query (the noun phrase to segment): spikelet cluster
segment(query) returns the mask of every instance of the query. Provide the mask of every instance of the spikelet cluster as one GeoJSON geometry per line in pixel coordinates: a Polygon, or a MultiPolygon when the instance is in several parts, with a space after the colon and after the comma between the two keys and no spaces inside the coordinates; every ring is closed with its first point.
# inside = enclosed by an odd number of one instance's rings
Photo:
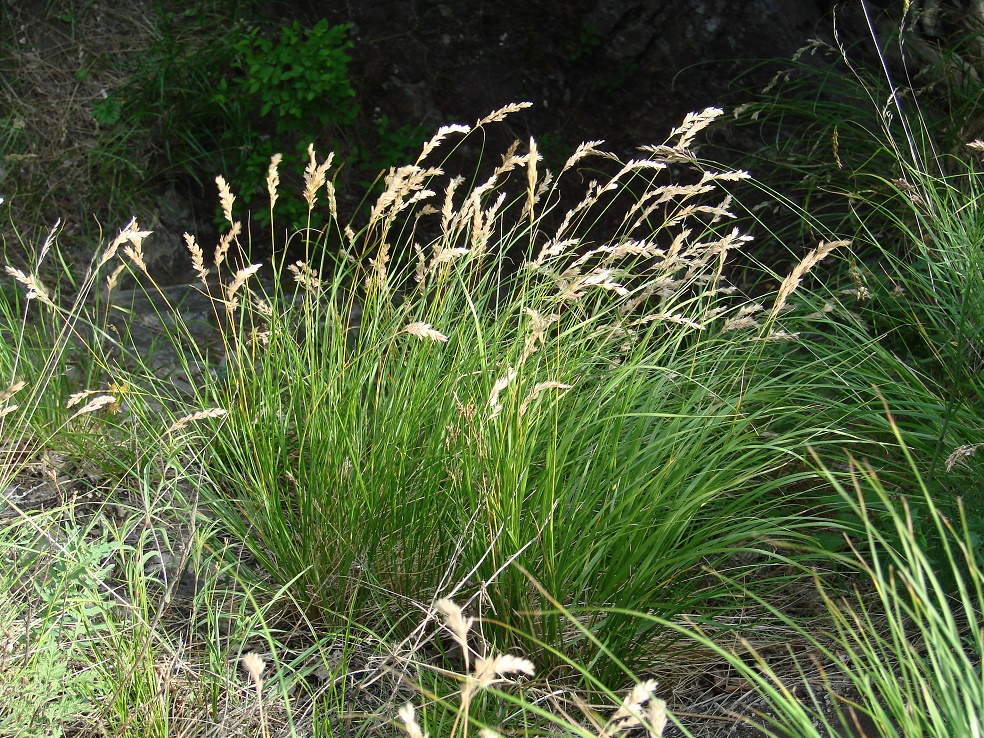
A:
{"type": "MultiPolygon", "coordinates": [[[[461,650],[464,661],[463,681],[459,693],[459,708],[449,735],[456,736],[459,725],[465,725],[463,734],[467,734],[469,707],[476,694],[495,686],[514,682],[517,676],[535,677],[534,664],[526,658],[509,654],[501,654],[491,657],[474,655],[468,640],[476,620],[465,616],[461,608],[449,599],[442,599],[435,603],[435,610],[443,616],[443,627],[461,650]]],[[[569,715],[563,715],[572,731],[582,734],[589,732],[601,738],[610,738],[640,728],[645,729],[650,738],[662,738],[668,719],[665,701],[656,697],[655,692],[658,685],[654,680],[646,680],[635,685],[623,699],[614,713],[603,725],[590,715],[593,730],[577,725],[569,715]]],[[[413,703],[405,703],[397,713],[403,727],[411,738],[427,738],[428,734],[419,723],[413,703]]],[[[483,728],[479,734],[484,738],[499,738],[500,733],[483,728]]]]}

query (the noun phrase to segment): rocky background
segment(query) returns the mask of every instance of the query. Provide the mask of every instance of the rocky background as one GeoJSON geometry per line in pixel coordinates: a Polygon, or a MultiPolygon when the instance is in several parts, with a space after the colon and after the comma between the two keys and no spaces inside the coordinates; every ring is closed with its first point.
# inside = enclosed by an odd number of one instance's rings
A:
{"type": "MultiPolygon", "coordinates": [[[[152,267],[165,278],[184,269],[182,231],[208,236],[216,215],[215,174],[224,173],[247,202],[260,187],[270,151],[284,150],[286,160],[298,162],[285,183],[296,187],[307,141],[349,163],[335,175],[343,206],[354,214],[380,169],[403,162],[441,123],[471,122],[506,103],[529,100],[535,106],[511,120],[487,149],[498,152],[514,139],[535,136],[549,166],[563,161],[580,141],[601,139],[626,156],[639,144],[660,143],[687,112],[713,105],[730,109],[753,98],[787,61],[813,37],[833,44],[835,21],[841,45],[871,55],[870,37],[858,0],[838,6],[819,0],[313,0],[259,3],[248,0],[135,0],[131,3],[0,0],[0,195],[6,199],[0,219],[8,261],[27,260],[50,225],[60,218],[61,242],[82,254],[90,253],[100,237],[137,215],[142,226],[154,229],[152,267]],[[318,80],[339,97],[307,100],[293,119],[264,108],[271,95],[291,94],[283,81],[265,84],[248,100],[242,82],[251,70],[243,58],[243,39],[277,39],[287,28],[299,28],[302,41],[320,21],[347,25],[347,60],[338,79],[318,80]]],[[[717,147],[704,153],[730,162],[767,144],[771,131],[721,126],[709,137],[717,147]]],[[[962,2],[943,3],[924,0],[917,31],[931,41],[946,34],[943,20],[961,12],[962,2]]],[[[899,2],[867,2],[880,34],[893,35],[899,24],[899,2]]]]}

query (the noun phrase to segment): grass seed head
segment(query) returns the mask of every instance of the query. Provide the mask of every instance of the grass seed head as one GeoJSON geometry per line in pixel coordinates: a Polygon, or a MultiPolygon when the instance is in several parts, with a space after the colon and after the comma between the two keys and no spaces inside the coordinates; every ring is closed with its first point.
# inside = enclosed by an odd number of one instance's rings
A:
{"type": "Polygon", "coordinates": [[[408,702],[398,710],[398,714],[404,725],[410,738],[427,738],[427,734],[423,732],[419,724],[416,719],[414,705],[408,702]]]}
{"type": "MultiPolygon", "coordinates": [[[[318,165],[313,144],[308,144],[309,161],[305,169],[304,176],[305,187],[304,192],[304,197],[308,204],[309,210],[313,208],[317,199],[317,191],[327,183],[327,172],[333,162],[334,152],[330,153],[322,164],[318,165]]],[[[333,193],[331,199],[334,200],[333,193]]]]}
{"type": "Polygon", "coordinates": [[[975,445],[963,445],[955,449],[950,454],[946,460],[945,465],[947,473],[952,472],[953,468],[959,464],[966,463],[965,460],[974,454],[979,447],[984,446],[984,444],[979,444],[975,445]]]}
{"type": "Polygon", "coordinates": [[[196,273],[203,284],[207,284],[207,278],[209,273],[208,269],[204,267],[204,254],[193,235],[185,233],[183,237],[192,258],[192,264],[196,273]]]}
{"type": "Polygon", "coordinates": [[[535,675],[535,669],[532,663],[527,659],[509,654],[501,654],[492,659],[486,659],[480,658],[476,660],[474,672],[472,676],[478,687],[484,689],[497,682],[506,680],[510,676],[518,674],[525,674],[531,677],[535,675]]]}
{"type": "Polygon", "coordinates": [[[494,417],[498,415],[502,408],[502,406],[498,399],[500,394],[517,375],[517,372],[510,366],[505,375],[496,381],[490,393],[488,405],[491,411],[490,417],[494,417]]]}
{"type": "Polygon", "coordinates": [[[502,121],[508,115],[533,106],[531,102],[523,102],[521,103],[513,103],[506,105],[483,118],[477,121],[474,127],[478,128],[490,123],[502,121]]]}
{"type": "Polygon", "coordinates": [[[46,289],[34,275],[28,275],[20,270],[8,265],[5,268],[6,273],[28,288],[26,295],[27,300],[37,299],[44,304],[53,307],[54,305],[50,298],[46,289]]]}
{"type": "Polygon", "coordinates": [[[666,722],[665,702],[654,698],[654,693],[658,684],[654,679],[636,684],[630,692],[623,700],[621,705],[609,722],[603,734],[609,736],[625,732],[645,723],[651,738],[661,738],[666,722]]]}
{"type": "Polygon", "coordinates": [[[22,381],[18,381],[11,384],[7,389],[0,393],[0,404],[6,403],[10,398],[26,386],[26,382],[22,381]]]}
{"type": "Polygon", "coordinates": [[[295,264],[288,265],[288,269],[294,276],[294,280],[304,288],[306,292],[315,293],[319,291],[321,284],[317,271],[302,261],[298,260],[295,264]]]}
{"type": "Polygon", "coordinates": [[[121,262],[108,276],[106,282],[106,287],[107,293],[113,292],[118,283],[118,279],[127,266],[121,262]]]}
{"type": "Polygon", "coordinates": [[[234,276],[232,282],[228,285],[226,295],[227,302],[231,304],[239,302],[235,298],[236,293],[241,289],[248,279],[258,271],[263,265],[258,263],[244,268],[238,271],[234,276]]]}
{"type": "Polygon", "coordinates": [[[429,323],[423,322],[413,322],[404,327],[401,332],[416,336],[421,339],[427,339],[437,342],[448,342],[448,337],[434,329],[429,323]]]}
{"type": "Polygon", "coordinates": [[[166,432],[166,434],[171,434],[176,432],[191,424],[205,419],[222,417],[228,414],[227,410],[220,408],[214,408],[206,410],[200,411],[182,417],[173,422],[166,432]]]}
{"type": "Polygon", "coordinates": [[[115,395],[99,395],[75,412],[71,419],[73,419],[85,414],[94,412],[106,406],[116,405],[118,401],[115,395]]]}
{"type": "Polygon", "coordinates": [[[142,250],[142,242],[147,236],[151,235],[152,231],[140,231],[135,217],[130,222],[123,228],[114,240],[110,243],[105,252],[101,256],[97,266],[100,267],[116,256],[119,249],[123,244],[129,242],[135,249],[142,250]]]}
{"type": "Polygon", "coordinates": [[[213,262],[216,268],[220,267],[224,261],[232,245],[237,239],[242,227],[240,222],[237,221],[233,223],[229,232],[220,237],[220,241],[215,250],[213,262]]]}
{"type": "Polygon", "coordinates": [[[852,243],[848,240],[840,240],[827,243],[821,241],[818,247],[809,252],[784,280],[777,293],[770,317],[774,318],[784,306],[789,296],[794,292],[801,282],[802,278],[817,264],[825,258],[835,249],[842,246],[848,246],[852,243]]]}
{"type": "Polygon", "coordinates": [[[461,609],[449,599],[444,598],[435,602],[435,609],[445,616],[445,625],[449,630],[467,658],[468,649],[467,640],[468,633],[474,623],[474,619],[464,617],[461,609]]]}
{"type": "Polygon", "coordinates": [[[416,163],[418,164],[422,161],[451,133],[461,133],[466,135],[472,130],[469,126],[462,124],[453,124],[440,127],[435,135],[428,141],[424,145],[418,158],[416,163]]]}
{"type": "Polygon", "coordinates": [[[664,700],[651,698],[647,704],[646,715],[646,722],[650,738],[661,738],[666,728],[667,722],[666,704],[664,700]]]}
{"type": "Polygon", "coordinates": [[[278,167],[282,160],[282,154],[277,153],[272,156],[268,169],[266,182],[270,200],[270,207],[273,208],[278,198],[278,189],[280,182],[278,167]]]}
{"type": "Polygon", "coordinates": [[[215,180],[219,191],[219,196],[224,218],[231,224],[233,224],[232,209],[235,199],[230,187],[222,175],[218,175],[215,180]]]}

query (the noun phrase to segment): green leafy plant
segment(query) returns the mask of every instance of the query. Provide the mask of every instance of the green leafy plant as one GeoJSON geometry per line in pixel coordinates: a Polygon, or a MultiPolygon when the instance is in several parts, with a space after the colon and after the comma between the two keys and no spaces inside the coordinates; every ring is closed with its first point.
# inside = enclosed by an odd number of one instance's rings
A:
{"type": "MultiPolygon", "coordinates": [[[[355,94],[348,76],[349,54],[348,25],[331,26],[325,18],[310,28],[304,29],[298,21],[281,29],[279,40],[275,42],[261,34],[259,29],[254,29],[233,46],[240,56],[236,66],[242,70],[242,76],[233,79],[231,87],[253,98],[260,116],[272,116],[278,133],[296,130],[298,123],[307,129],[313,122],[322,127],[332,124],[353,122],[356,110],[352,102],[355,94]]],[[[221,102],[226,94],[234,94],[226,78],[220,82],[217,99],[221,102]]]]}
{"type": "MultiPolygon", "coordinates": [[[[243,153],[231,179],[232,184],[241,192],[246,203],[251,203],[272,155],[288,150],[296,150],[302,157],[308,145],[322,136],[326,129],[336,131],[355,122],[358,109],[348,72],[350,40],[346,37],[350,27],[346,25],[332,26],[324,19],[306,29],[297,21],[281,29],[276,41],[264,35],[257,27],[232,44],[236,55],[232,73],[222,78],[213,99],[220,107],[241,106],[249,121],[248,128],[231,128],[225,137],[228,147],[238,146],[243,153]]],[[[306,213],[296,206],[292,212],[284,211],[284,217],[299,225],[306,213]]],[[[257,209],[258,224],[267,225],[264,210],[257,209]]],[[[293,166],[299,176],[303,169],[303,163],[293,166]]]]}

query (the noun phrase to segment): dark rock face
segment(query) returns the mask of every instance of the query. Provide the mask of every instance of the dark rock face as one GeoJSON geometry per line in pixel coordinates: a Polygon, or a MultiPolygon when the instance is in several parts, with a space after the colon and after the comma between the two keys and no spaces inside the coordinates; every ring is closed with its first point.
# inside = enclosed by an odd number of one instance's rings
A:
{"type": "MultiPolygon", "coordinates": [[[[813,35],[830,36],[830,3],[813,0],[556,0],[501,2],[489,0],[380,0],[340,3],[334,0],[308,0],[303,12],[354,25],[353,71],[365,110],[428,129],[450,121],[471,122],[507,102],[530,101],[536,105],[524,121],[529,131],[515,130],[516,135],[534,134],[564,145],[597,138],[627,146],[663,140],[668,131],[689,111],[727,103],[730,83],[755,59],[789,57],[813,35]]],[[[765,84],[771,72],[764,68],[745,82],[765,84]]]]}

